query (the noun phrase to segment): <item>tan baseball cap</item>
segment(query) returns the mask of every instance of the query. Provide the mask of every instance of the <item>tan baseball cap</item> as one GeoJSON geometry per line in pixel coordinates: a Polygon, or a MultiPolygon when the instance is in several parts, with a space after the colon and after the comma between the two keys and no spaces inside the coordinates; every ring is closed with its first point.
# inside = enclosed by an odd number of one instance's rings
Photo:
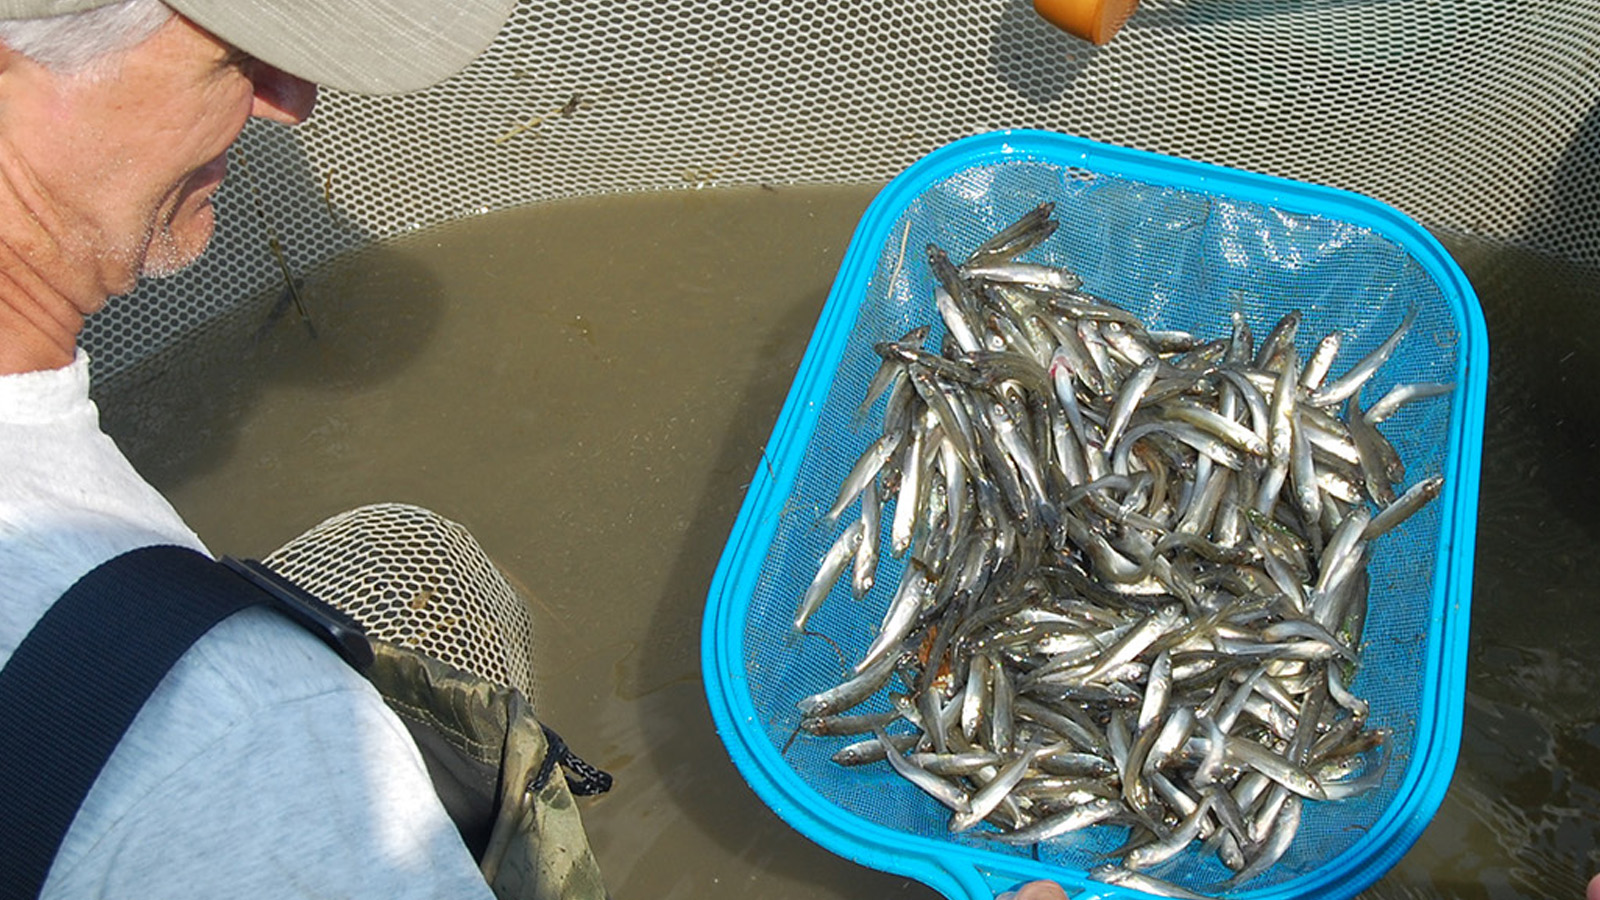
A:
{"type": "MultiPolygon", "coordinates": [[[[506,20],[516,0],[164,0],[171,8],[230,44],[286,72],[334,89],[370,94],[400,93],[427,87],[454,75],[487,47],[506,20]]],[[[107,6],[118,0],[0,0],[0,19],[41,18],[107,6]]]]}

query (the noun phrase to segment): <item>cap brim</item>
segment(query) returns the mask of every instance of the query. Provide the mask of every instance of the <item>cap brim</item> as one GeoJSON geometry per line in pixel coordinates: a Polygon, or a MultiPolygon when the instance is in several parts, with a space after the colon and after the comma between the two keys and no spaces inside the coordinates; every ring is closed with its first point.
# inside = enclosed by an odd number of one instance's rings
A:
{"type": "Polygon", "coordinates": [[[487,47],[503,25],[516,0],[166,0],[175,10],[228,43],[286,72],[334,89],[367,94],[399,93],[428,87],[454,75],[487,47]]]}

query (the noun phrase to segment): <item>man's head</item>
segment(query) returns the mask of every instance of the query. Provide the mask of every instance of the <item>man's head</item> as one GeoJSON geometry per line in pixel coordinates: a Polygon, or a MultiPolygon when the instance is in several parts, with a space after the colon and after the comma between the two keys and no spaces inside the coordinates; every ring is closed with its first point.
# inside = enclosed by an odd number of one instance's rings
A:
{"type": "Polygon", "coordinates": [[[67,355],[85,316],[97,310],[108,296],[131,290],[139,276],[168,274],[192,262],[204,248],[214,228],[210,200],[226,171],[225,152],[251,116],[293,125],[310,114],[319,81],[348,90],[377,93],[416,89],[453,74],[488,43],[509,11],[509,0],[126,0],[0,0],[0,357],[12,338],[41,340],[67,355]]]}
{"type": "Polygon", "coordinates": [[[26,246],[35,263],[77,267],[73,281],[86,279],[80,311],[87,314],[107,294],[131,290],[138,275],[166,275],[194,261],[209,240],[213,225],[210,199],[225,173],[225,152],[251,115],[294,124],[310,113],[316,87],[243,54],[181,16],[171,15],[127,46],[67,66],[51,67],[8,47],[0,49],[0,178],[28,214],[35,232],[26,246]]]}

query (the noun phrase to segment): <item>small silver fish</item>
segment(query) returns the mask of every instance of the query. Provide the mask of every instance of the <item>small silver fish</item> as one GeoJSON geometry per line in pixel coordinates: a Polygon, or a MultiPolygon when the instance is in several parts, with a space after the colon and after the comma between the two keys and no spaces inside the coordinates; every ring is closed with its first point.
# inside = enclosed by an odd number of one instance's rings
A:
{"type": "Polygon", "coordinates": [[[1386,534],[1439,496],[1443,479],[1425,478],[1395,497],[1405,462],[1378,426],[1403,407],[1450,391],[1444,385],[1403,385],[1363,412],[1360,394],[1398,347],[1419,313],[1410,309],[1385,341],[1342,373],[1336,371],[1345,333],[1325,334],[1302,364],[1303,315],[1289,310],[1257,346],[1243,312],[1235,312],[1222,337],[1153,330],[1130,310],[1096,294],[1068,266],[1023,259],[1056,230],[1049,207],[1041,205],[978,246],[958,266],[942,248],[928,245],[932,301],[928,324],[945,326],[938,351],[926,347],[923,325],[874,347],[883,360],[858,410],[881,410],[881,432],[846,476],[824,521],[834,522],[859,498],[862,511],[824,556],[794,618],[801,631],[854,558],[852,588],[877,628],[842,680],[798,701],[808,739],[841,741],[869,726],[875,737],[839,749],[840,765],[886,765],[950,812],[950,830],[1010,844],[1036,844],[1110,820],[1129,826],[1131,837],[1092,878],[1163,896],[1201,895],[1139,872],[1188,855],[1213,854],[1236,873],[1222,889],[1245,885],[1277,863],[1295,838],[1304,804],[1361,795],[1383,782],[1387,732],[1370,726],[1368,703],[1348,688],[1360,661],[1370,584],[1367,566],[1386,534]],[[906,564],[893,592],[875,588],[877,532],[892,503],[889,547],[906,564]],[[898,718],[908,730],[891,738],[883,729],[898,718]]]}

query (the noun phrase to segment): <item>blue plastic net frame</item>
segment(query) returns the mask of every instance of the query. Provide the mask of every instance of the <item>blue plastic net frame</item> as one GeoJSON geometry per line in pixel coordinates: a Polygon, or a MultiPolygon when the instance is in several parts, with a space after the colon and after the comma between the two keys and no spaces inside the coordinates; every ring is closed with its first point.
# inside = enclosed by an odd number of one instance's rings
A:
{"type": "MultiPolygon", "coordinates": [[[[1444,495],[1379,543],[1371,567],[1373,599],[1355,691],[1373,704],[1371,724],[1395,731],[1383,787],[1353,801],[1308,804],[1300,834],[1284,860],[1234,895],[1350,897],[1381,875],[1414,843],[1441,801],[1456,762],[1464,692],[1467,625],[1488,358],[1484,320],[1469,282],[1435,239],[1395,209],[1359,195],[1115,147],[1055,133],[1017,131],[978,135],[933,152],[892,182],[873,202],[858,227],[713,579],[703,629],[703,668],[713,717],[733,760],[757,794],[790,825],[838,854],[867,865],[913,877],[952,897],[983,898],[1024,879],[1051,877],[1077,896],[1132,896],[1123,890],[1085,880],[1085,874],[1126,832],[1105,827],[1031,851],[946,832],[947,812],[882,766],[845,769],[827,759],[844,739],[791,738],[798,719],[793,702],[841,680],[842,660],[864,649],[899,578],[900,561],[885,558],[875,589],[860,603],[841,585],[811,621],[829,642],[790,634],[795,605],[851,510],[833,526],[820,521],[846,471],[877,434],[877,409],[865,421],[854,413],[877,361],[870,345],[924,323],[939,326],[924,249],[931,241],[959,259],[989,235],[1044,200],[1055,201],[1059,232],[1027,258],[1074,268],[1091,291],[1128,308],[1156,327],[1188,329],[1204,337],[1226,336],[1230,312],[1239,311],[1261,335],[1288,309],[1302,310],[1301,356],[1329,330],[1344,333],[1336,375],[1388,336],[1409,310],[1417,316],[1400,349],[1363,393],[1368,405],[1392,384],[1409,381],[1453,381],[1452,395],[1412,406],[1383,426],[1408,466],[1405,485],[1435,473],[1446,476],[1444,495]]],[[[1190,854],[1159,874],[1201,890],[1228,877],[1218,863],[1190,854]]]]}

